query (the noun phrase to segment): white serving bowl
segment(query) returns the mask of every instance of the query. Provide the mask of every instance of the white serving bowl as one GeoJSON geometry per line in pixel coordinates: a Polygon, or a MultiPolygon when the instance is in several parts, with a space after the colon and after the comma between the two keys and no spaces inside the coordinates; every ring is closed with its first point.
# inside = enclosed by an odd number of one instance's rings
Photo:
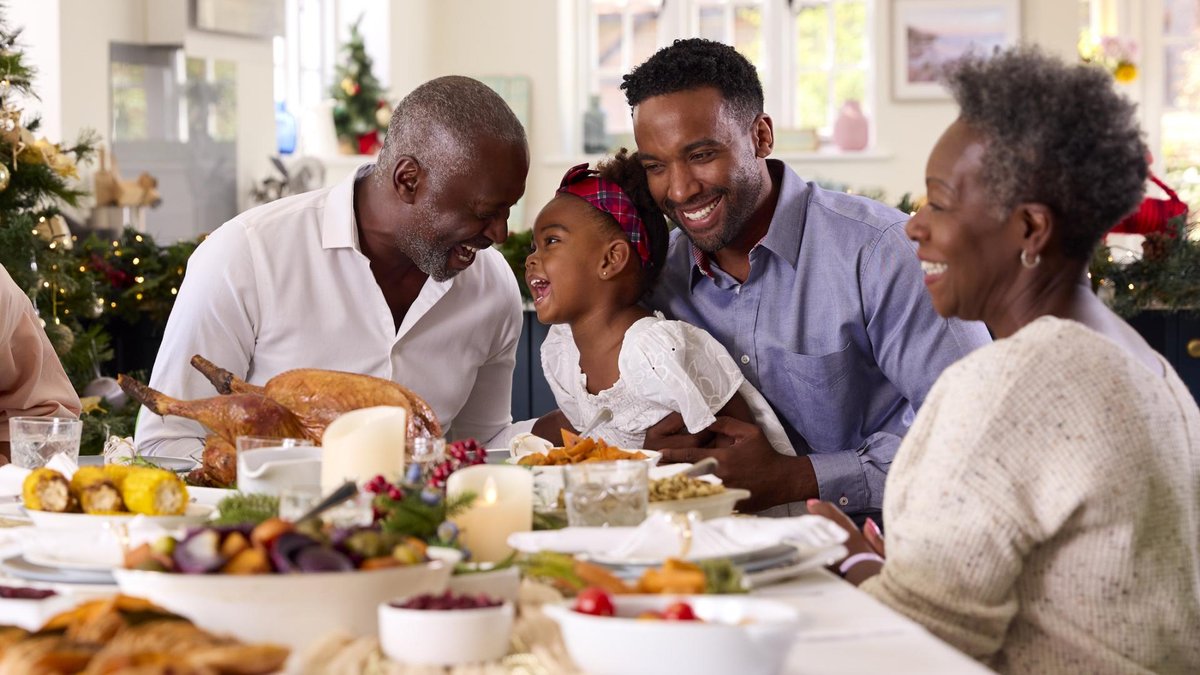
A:
{"type": "Polygon", "coordinates": [[[501,606],[473,609],[435,610],[402,609],[385,602],[378,606],[379,637],[382,650],[390,659],[404,664],[449,666],[494,660],[503,657],[509,649],[514,615],[513,603],[505,601],[501,606]]]}
{"type": "Polygon", "coordinates": [[[495,599],[515,602],[518,598],[520,586],[520,570],[515,566],[510,566],[498,570],[458,573],[451,576],[447,587],[451,592],[461,595],[486,595],[495,599]]]}
{"type": "Polygon", "coordinates": [[[357,636],[375,635],[377,631],[377,607],[380,602],[391,598],[444,591],[454,565],[435,560],[424,564],[364,571],[253,575],[187,574],[118,569],[113,574],[122,593],[146,598],[163,607],[187,617],[203,628],[220,633],[229,633],[249,642],[270,642],[290,646],[295,654],[332,632],[341,631],[357,636]]]}
{"type": "Polygon", "coordinates": [[[545,612],[559,624],[570,656],[581,669],[592,675],[657,675],[663,673],[687,673],[691,675],[773,675],[780,672],[799,625],[799,614],[792,606],[775,601],[742,596],[723,596],[617,595],[613,599],[618,616],[604,617],[576,613],[569,604],[545,606],[545,612]],[[672,603],[681,600],[688,602],[702,622],[654,620],[637,620],[636,615],[647,610],[660,611],[672,603]]]}
{"type": "Polygon", "coordinates": [[[35,526],[49,528],[71,528],[75,529],[94,528],[103,528],[107,524],[129,524],[136,518],[140,518],[147,523],[152,523],[164,528],[199,524],[209,520],[215,507],[190,502],[182,515],[149,516],[129,513],[112,514],[61,513],[28,509],[24,510],[35,526]]]}
{"type": "Polygon", "coordinates": [[[686,513],[694,511],[702,521],[732,515],[737,502],[748,498],[752,495],[748,490],[733,488],[728,488],[722,492],[708,496],[685,499],[649,502],[648,507],[649,511],[661,511],[686,513]]]}

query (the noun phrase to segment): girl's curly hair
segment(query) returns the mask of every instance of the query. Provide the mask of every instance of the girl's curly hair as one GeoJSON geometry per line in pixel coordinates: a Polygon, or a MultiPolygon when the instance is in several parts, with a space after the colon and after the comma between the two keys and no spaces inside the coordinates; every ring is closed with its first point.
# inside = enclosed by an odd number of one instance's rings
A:
{"type": "Polygon", "coordinates": [[[1148,171],[1146,146],[1136,119],[1135,105],[1114,90],[1112,76],[1098,66],[1067,64],[1033,46],[1019,46],[988,56],[971,54],[951,65],[943,77],[961,109],[960,118],[987,141],[981,174],[998,211],[1006,215],[1017,203],[1034,202],[1047,205],[1057,218],[1064,255],[1086,261],[1103,235],[1141,203],[1148,171]]]}
{"type": "MultiPolygon", "coordinates": [[[[669,235],[665,217],[651,196],[645,171],[635,154],[622,147],[615,156],[598,163],[597,170],[602,178],[616,183],[630,197],[645,227],[651,265],[649,269],[642,267],[642,290],[645,294],[652,289],[664,266],[669,242],[669,235]]],[[[606,217],[607,221],[616,232],[622,232],[614,219],[606,217]]]]}

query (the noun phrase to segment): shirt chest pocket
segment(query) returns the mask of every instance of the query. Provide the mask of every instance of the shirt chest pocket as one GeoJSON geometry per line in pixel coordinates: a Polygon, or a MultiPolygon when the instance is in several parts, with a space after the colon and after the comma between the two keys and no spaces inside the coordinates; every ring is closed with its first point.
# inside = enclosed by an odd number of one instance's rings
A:
{"type": "Polygon", "coordinates": [[[853,373],[858,355],[851,342],[838,351],[819,355],[790,353],[783,356],[784,368],[788,378],[787,389],[791,405],[788,415],[792,424],[808,442],[812,450],[828,452],[848,449],[854,445],[853,433],[859,426],[860,407],[855,401],[853,373]]]}

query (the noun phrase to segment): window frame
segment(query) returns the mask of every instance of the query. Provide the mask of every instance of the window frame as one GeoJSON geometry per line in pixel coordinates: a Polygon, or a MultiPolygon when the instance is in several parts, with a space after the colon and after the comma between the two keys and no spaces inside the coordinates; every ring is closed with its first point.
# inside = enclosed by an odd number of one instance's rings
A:
{"type": "MultiPolygon", "coordinates": [[[[720,6],[725,9],[726,33],[731,32],[737,7],[754,4],[761,8],[763,23],[761,59],[758,68],[764,91],[764,109],[772,117],[778,130],[801,129],[795,123],[794,93],[799,72],[795,64],[795,15],[801,5],[821,4],[828,6],[829,38],[826,42],[826,67],[805,72],[824,72],[828,95],[827,126],[815,129],[824,141],[830,136],[841,102],[836,100],[836,77],[839,73],[861,71],[864,75],[864,95],[861,103],[864,113],[872,122],[872,145],[874,141],[874,115],[877,105],[877,65],[874,27],[878,9],[876,0],[662,0],[658,0],[657,49],[665,46],[675,39],[699,36],[701,7],[720,6]],[[864,4],[866,30],[862,60],[858,66],[838,66],[835,56],[835,5],[860,3],[864,4]]],[[[574,28],[572,33],[563,35],[560,42],[560,57],[570,53],[574,68],[560,68],[560,81],[567,83],[570,93],[559,100],[564,103],[562,140],[568,155],[575,155],[582,146],[582,118],[598,78],[594,65],[597,35],[595,18],[591,11],[593,0],[560,0],[560,10],[569,18],[559,26],[574,28]]],[[[637,64],[628,62],[632,48],[631,9],[623,13],[622,66],[624,73],[637,64]]]]}

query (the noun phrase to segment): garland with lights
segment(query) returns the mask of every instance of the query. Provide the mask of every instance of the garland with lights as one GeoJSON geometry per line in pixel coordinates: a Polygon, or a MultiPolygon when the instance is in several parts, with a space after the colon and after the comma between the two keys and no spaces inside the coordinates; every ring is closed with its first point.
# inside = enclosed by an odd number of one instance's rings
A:
{"type": "Polygon", "coordinates": [[[1167,231],[1147,234],[1142,246],[1142,258],[1126,264],[1117,263],[1107,247],[1100,247],[1094,256],[1090,268],[1090,277],[1095,291],[1121,316],[1127,318],[1144,311],[1200,312],[1200,242],[1189,235],[1199,223],[1189,226],[1184,215],[1170,220],[1167,231]]]}

